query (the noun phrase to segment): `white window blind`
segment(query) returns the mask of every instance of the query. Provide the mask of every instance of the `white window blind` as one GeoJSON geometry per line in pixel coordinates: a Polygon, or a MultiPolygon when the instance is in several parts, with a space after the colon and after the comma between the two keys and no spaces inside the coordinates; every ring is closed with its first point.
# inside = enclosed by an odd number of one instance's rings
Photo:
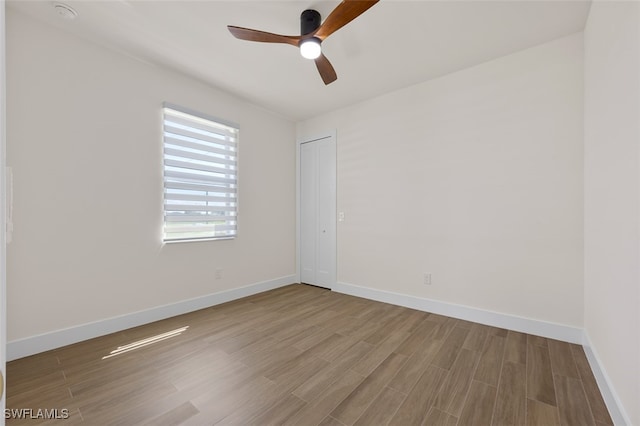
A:
{"type": "Polygon", "coordinates": [[[238,128],[217,122],[165,104],[164,110],[164,241],[197,240],[235,237],[237,230],[237,158],[238,128]]]}

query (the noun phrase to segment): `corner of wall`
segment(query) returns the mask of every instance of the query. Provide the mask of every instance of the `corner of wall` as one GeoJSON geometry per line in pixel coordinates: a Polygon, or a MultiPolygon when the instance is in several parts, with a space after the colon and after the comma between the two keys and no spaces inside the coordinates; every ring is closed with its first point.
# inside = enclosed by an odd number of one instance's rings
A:
{"type": "Polygon", "coordinates": [[[604,367],[600,360],[596,351],[593,346],[586,329],[583,334],[583,340],[582,345],[585,351],[586,356],[590,366],[594,374],[596,381],[612,419],[615,425],[632,425],[630,418],[626,412],[604,367]]]}

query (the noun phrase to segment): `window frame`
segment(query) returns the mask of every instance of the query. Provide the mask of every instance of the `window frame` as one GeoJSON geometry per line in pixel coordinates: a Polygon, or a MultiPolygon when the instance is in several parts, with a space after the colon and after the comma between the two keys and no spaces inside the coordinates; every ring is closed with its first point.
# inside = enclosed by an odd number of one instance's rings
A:
{"type": "MultiPolygon", "coordinates": [[[[162,230],[161,234],[163,244],[168,244],[186,242],[197,242],[235,239],[238,235],[239,199],[238,195],[239,187],[238,183],[239,171],[239,140],[240,126],[234,123],[168,102],[163,102],[161,111],[162,115],[162,184],[163,190],[162,221],[162,230]],[[223,212],[224,226],[234,226],[229,235],[215,235],[215,231],[208,232],[209,235],[195,236],[186,236],[171,238],[167,232],[167,224],[175,221],[168,221],[166,217],[171,216],[171,209],[167,209],[175,200],[167,197],[171,191],[181,191],[174,188],[167,188],[167,184],[188,184],[198,185],[204,183],[184,178],[168,178],[166,174],[168,165],[167,160],[176,161],[168,157],[167,149],[176,150],[166,145],[177,146],[167,141],[167,109],[186,116],[185,120],[197,121],[202,120],[213,124],[213,128],[233,134],[232,138],[224,141],[227,148],[217,148],[217,150],[228,150],[230,155],[226,158],[220,153],[214,154],[222,159],[221,163],[212,163],[219,167],[229,167],[231,177],[219,177],[221,181],[217,182],[209,176],[206,183],[214,188],[220,188],[222,192],[233,195],[233,201],[218,201],[214,203],[223,204],[212,207],[220,207],[220,210],[206,209],[199,211],[197,209],[191,210],[195,213],[202,214],[206,211],[217,213],[223,212]],[[235,182],[223,182],[230,179],[235,182]],[[227,162],[227,166],[221,164],[227,162]]],[[[203,198],[202,200],[193,200],[194,203],[205,203],[209,201],[203,198]]],[[[195,167],[191,169],[197,174],[205,172],[195,167]]],[[[181,147],[186,152],[200,150],[181,147]]],[[[198,152],[191,152],[195,156],[202,155],[203,151],[198,152]]],[[[175,133],[168,132],[175,138],[175,133]]],[[[191,161],[204,162],[197,159],[191,161]]],[[[207,231],[197,231],[203,234],[207,231]]],[[[201,223],[213,222],[209,220],[201,223]]],[[[206,140],[204,143],[213,143],[206,140]]],[[[209,152],[203,155],[211,155],[209,152]]],[[[223,174],[219,172],[212,172],[218,174],[223,174]]],[[[189,191],[198,192],[194,189],[189,191]]],[[[203,193],[203,197],[208,196],[203,193]]],[[[199,223],[194,221],[193,224],[199,223]]]]}

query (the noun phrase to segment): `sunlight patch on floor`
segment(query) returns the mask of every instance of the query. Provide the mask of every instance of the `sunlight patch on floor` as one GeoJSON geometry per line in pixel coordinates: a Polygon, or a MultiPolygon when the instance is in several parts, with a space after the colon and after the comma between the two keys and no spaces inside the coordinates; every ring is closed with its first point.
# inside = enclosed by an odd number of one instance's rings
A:
{"type": "Polygon", "coordinates": [[[165,340],[175,337],[181,334],[189,328],[189,326],[185,326],[165,333],[163,333],[147,338],[119,347],[112,351],[111,351],[109,355],[105,355],[102,359],[103,360],[128,352],[165,340]]]}

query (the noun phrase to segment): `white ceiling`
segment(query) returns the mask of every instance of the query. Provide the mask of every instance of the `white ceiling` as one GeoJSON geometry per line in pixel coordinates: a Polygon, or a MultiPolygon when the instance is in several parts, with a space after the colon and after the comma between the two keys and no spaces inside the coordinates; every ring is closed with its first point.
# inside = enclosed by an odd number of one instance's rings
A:
{"type": "Polygon", "coordinates": [[[56,14],[51,1],[7,1],[8,6],[77,35],[147,62],[162,64],[241,97],[291,119],[300,120],[465,68],[582,30],[587,18],[590,2],[578,0],[527,1],[523,0],[497,1],[410,1],[382,0],[354,21],[329,37],[323,44],[323,51],[337,70],[338,80],[327,87],[322,82],[313,62],[303,59],[294,47],[287,45],[255,43],[235,39],[225,28],[228,24],[288,35],[299,34],[299,15],[306,8],[318,9],[324,19],[340,0],[239,1],[136,1],[132,0],[92,1],[62,0],[80,14],[75,20],[65,20],[56,14]]]}

